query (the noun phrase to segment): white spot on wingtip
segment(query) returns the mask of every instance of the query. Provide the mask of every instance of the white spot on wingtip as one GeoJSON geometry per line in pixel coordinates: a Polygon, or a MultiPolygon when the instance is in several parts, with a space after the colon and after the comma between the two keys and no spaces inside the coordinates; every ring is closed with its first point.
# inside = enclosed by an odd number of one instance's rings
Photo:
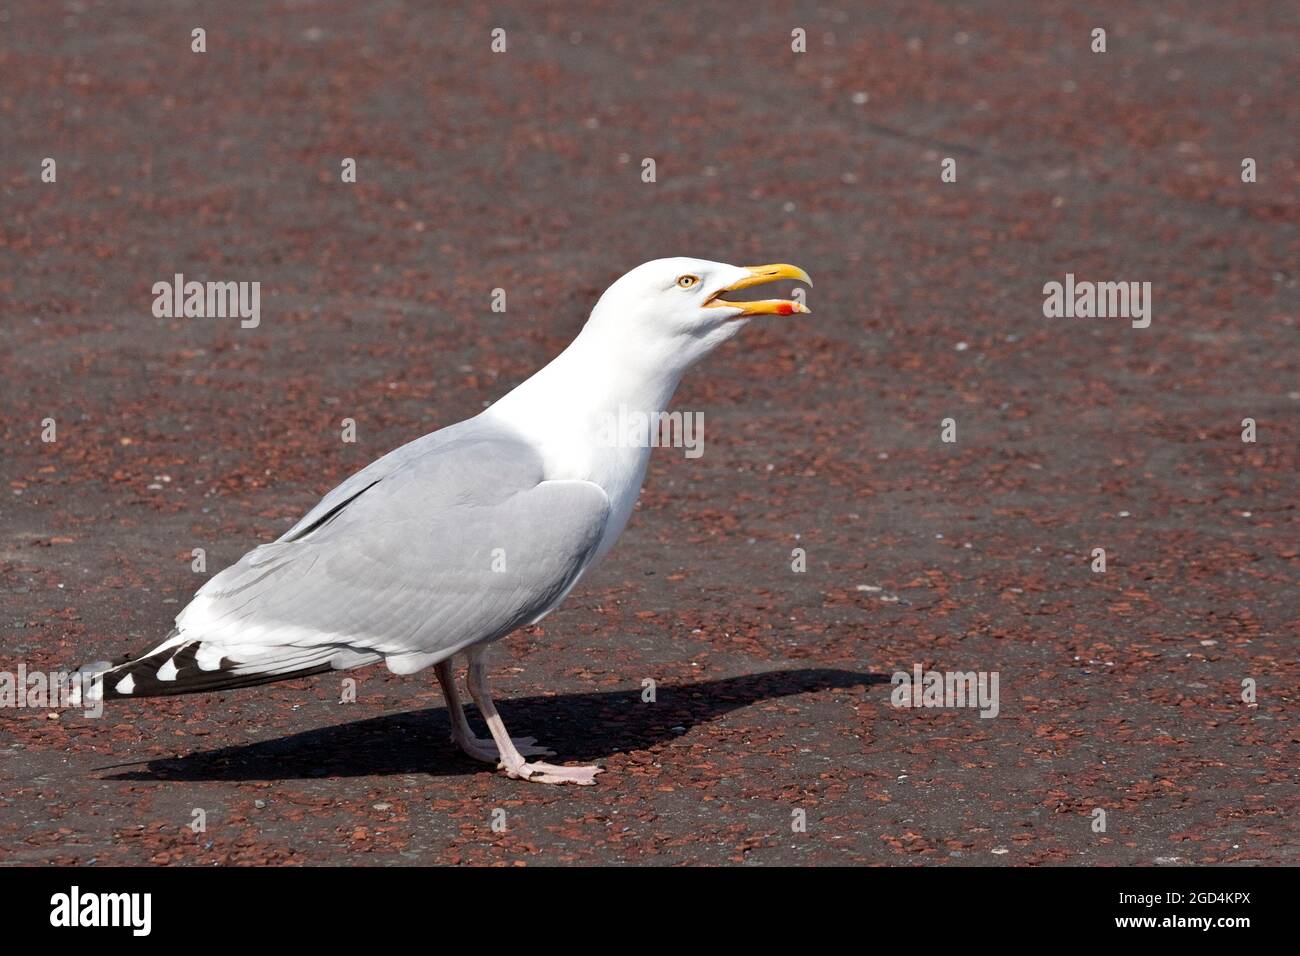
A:
{"type": "Polygon", "coordinates": [[[158,671],[156,676],[159,681],[173,681],[177,678],[178,670],[174,660],[168,660],[158,671]]]}
{"type": "Polygon", "coordinates": [[[134,676],[129,674],[115,685],[115,691],[120,694],[132,694],[134,687],[134,676]]]}

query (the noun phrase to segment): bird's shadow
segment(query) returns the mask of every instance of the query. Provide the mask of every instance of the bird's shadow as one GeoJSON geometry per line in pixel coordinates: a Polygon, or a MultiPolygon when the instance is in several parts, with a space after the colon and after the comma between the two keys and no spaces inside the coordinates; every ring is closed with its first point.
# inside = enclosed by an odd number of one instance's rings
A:
{"type": "MultiPolygon", "coordinates": [[[[508,726],[514,735],[533,735],[558,754],[557,761],[591,761],[614,753],[638,750],[678,737],[694,726],[759,701],[830,689],[846,689],[890,682],[888,675],[832,669],[791,669],[685,684],[664,683],[655,688],[655,702],[643,701],[643,689],[528,697],[499,701],[508,726]]],[[[481,772],[486,766],[461,755],[449,739],[448,715],[444,706],[320,728],[269,741],[196,752],[184,756],[149,761],[144,768],[109,775],[112,780],[258,781],[423,773],[439,776],[481,772]]],[[[482,726],[471,708],[471,720],[482,726]]]]}

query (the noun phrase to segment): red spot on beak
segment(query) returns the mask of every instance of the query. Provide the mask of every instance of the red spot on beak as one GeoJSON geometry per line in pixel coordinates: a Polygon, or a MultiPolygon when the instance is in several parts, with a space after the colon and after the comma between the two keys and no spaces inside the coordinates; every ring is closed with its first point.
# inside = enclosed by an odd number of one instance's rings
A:
{"type": "Polygon", "coordinates": [[[793,305],[788,303],[782,303],[777,310],[777,314],[785,316],[793,314],[795,310],[793,305]]]}

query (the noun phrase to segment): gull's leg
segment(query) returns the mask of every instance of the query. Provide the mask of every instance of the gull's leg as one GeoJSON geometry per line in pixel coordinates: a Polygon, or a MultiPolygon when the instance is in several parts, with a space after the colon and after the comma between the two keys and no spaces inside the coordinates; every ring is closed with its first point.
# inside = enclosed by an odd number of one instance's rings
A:
{"type": "MultiPolygon", "coordinates": [[[[447,659],[435,665],[435,671],[443,691],[452,728],[451,739],[471,758],[503,767],[496,744],[491,740],[477,738],[467,721],[459,695],[452,666],[452,659],[447,659]]],[[[535,738],[513,738],[512,743],[521,755],[536,756],[553,756],[554,752],[537,746],[535,738]]]]}
{"type": "Polygon", "coordinates": [[[604,771],[596,766],[570,767],[537,762],[526,762],[509,736],[490,696],[485,675],[485,648],[479,647],[466,652],[469,662],[467,681],[471,695],[485,720],[501,754],[501,764],[510,777],[545,783],[574,783],[580,785],[593,785],[595,775],[604,771]]]}

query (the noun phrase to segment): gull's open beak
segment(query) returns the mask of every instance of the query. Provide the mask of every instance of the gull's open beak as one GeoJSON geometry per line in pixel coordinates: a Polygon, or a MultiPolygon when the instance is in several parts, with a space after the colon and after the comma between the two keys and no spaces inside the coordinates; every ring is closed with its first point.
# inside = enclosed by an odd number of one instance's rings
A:
{"type": "Polygon", "coordinates": [[[769,283],[783,279],[791,279],[812,285],[812,280],[803,269],[788,263],[744,267],[749,274],[731,285],[718,291],[706,301],[705,306],[725,307],[744,310],[736,318],[767,314],[788,315],[799,313],[810,313],[810,309],[801,303],[792,300],[772,299],[753,301],[733,301],[720,298],[725,293],[734,292],[753,286],[769,283]]]}

